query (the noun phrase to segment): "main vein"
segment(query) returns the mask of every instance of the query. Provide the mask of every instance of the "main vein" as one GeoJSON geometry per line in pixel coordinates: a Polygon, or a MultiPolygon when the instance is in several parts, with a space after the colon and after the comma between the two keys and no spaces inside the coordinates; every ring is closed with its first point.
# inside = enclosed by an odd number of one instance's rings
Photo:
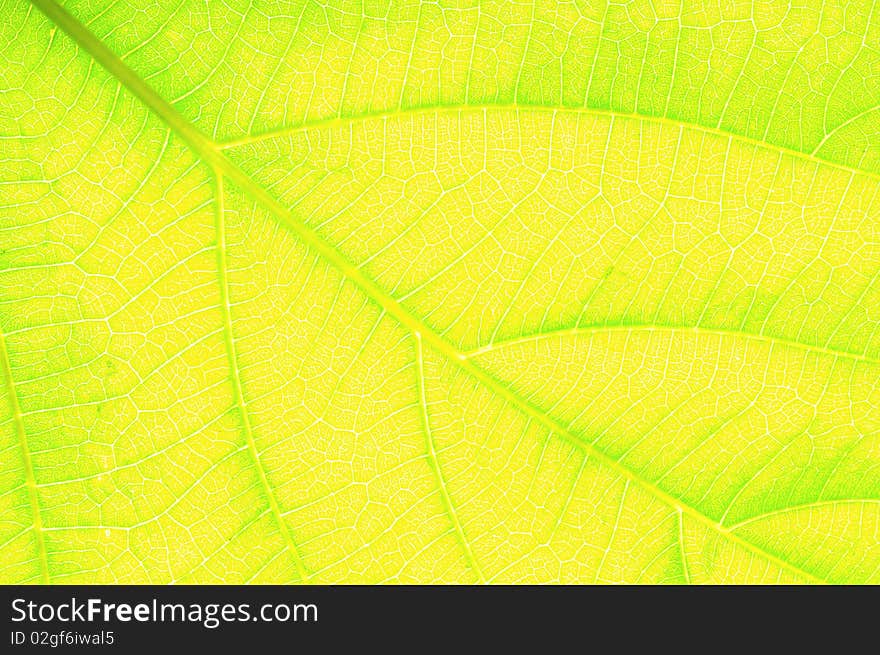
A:
{"type": "Polygon", "coordinates": [[[18,437],[23,460],[25,483],[27,490],[32,514],[33,528],[40,564],[40,576],[42,584],[48,584],[50,580],[49,576],[47,552],[46,550],[38,495],[30,449],[27,440],[19,402],[12,375],[12,369],[4,334],[0,329],[0,373],[5,379],[14,426],[18,437]]]}
{"type": "Polygon", "coordinates": [[[54,0],[30,0],[37,7],[181,137],[212,167],[251,196],[297,236],[301,241],[338,270],[406,328],[502,399],[553,432],[560,438],[591,455],[625,479],[637,484],[662,501],[721,534],[737,545],[806,580],[818,583],[825,581],[733,533],[716,521],[671,495],[600,450],[564,425],[518,395],[469,359],[453,345],[412,314],[370,277],[365,274],[311,228],[303,223],[248,175],[223,155],[219,147],[188,122],[174,107],[160,96],[95,36],[54,0]]]}

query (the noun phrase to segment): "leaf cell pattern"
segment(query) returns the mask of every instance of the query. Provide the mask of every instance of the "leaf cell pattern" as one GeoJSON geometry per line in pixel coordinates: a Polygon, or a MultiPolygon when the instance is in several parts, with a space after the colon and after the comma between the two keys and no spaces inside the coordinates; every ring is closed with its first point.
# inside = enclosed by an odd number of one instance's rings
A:
{"type": "Polygon", "coordinates": [[[880,583],[880,9],[874,0],[785,2],[631,1],[199,0],[0,0],[0,580],[9,583],[353,583],[880,583]]]}

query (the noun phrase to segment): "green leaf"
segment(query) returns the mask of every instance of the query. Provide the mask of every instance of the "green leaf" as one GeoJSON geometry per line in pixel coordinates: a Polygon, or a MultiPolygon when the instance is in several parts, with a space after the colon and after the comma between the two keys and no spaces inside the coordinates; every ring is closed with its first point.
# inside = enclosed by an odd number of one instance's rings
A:
{"type": "Polygon", "coordinates": [[[0,0],[0,510],[0,579],[4,582],[650,582],[880,582],[880,14],[874,2],[629,2],[362,2],[131,0],[112,3],[0,0]]]}

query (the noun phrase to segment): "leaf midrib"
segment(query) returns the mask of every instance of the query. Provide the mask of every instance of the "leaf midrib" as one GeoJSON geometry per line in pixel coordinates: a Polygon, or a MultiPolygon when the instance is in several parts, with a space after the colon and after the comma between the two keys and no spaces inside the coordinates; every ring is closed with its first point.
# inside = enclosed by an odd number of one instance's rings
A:
{"type": "Polygon", "coordinates": [[[29,0],[41,11],[183,139],[206,163],[248,193],[306,245],[328,262],[412,333],[499,397],[554,433],[560,438],[589,454],[624,478],[637,484],[669,506],[687,515],[740,546],[781,568],[811,582],[824,583],[822,579],[740,537],[701,512],[669,494],[583,439],[567,427],[515,393],[487,372],[477,366],[453,345],[413,315],[371,278],[366,275],[310,227],[300,221],[248,175],[223,155],[219,147],[190,123],[168,102],[161,97],[95,36],[54,0],[29,0]]]}

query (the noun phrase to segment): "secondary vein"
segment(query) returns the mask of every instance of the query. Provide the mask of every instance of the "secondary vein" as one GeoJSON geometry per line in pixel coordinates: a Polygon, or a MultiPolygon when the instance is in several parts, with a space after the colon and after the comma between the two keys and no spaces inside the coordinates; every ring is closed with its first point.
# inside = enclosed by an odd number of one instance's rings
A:
{"type": "Polygon", "coordinates": [[[27,489],[32,516],[33,528],[40,565],[40,576],[42,584],[50,583],[47,552],[43,532],[41,513],[33,465],[29,446],[27,440],[22,414],[13,378],[11,364],[4,334],[0,329],[0,368],[5,379],[13,421],[18,438],[22,455],[25,479],[25,485],[27,489]]]}
{"type": "Polygon", "coordinates": [[[429,461],[441,493],[441,497],[444,508],[452,523],[465,555],[466,561],[481,583],[485,584],[486,579],[477,563],[469,543],[465,535],[449,493],[438,459],[429,420],[425,390],[424,362],[423,351],[420,333],[415,333],[417,370],[419,394],[419,399],[426,440],[426,445],[429,461]]]}
{"type": "Polygon", "coordinates": [[[631,325],[600,325],[566,328],[495,341],[487,345],[462,353],[463,357],[472,358],[509,347],[558,338],[607,334],[617,332],[630,333],[645,332],[643,333],[661,332],[736,338],[764,343],[771,346],[776,345],[829,356],[872,364],[880,364],[880,358],[824,346],[817,346],[790,339],[768,335],[726,329],[680,326],[670,326],[659,324],[635,324],[631,325]]]}
{"type": "Polygon", "coordinates": [[[493,103],[475,103],[471,104],[455,104],[436,106],[419,106],[345,117],[335,116],[305,121],[294,125],[226,140],[216,145],[220,149],[229,149],[313,130],[338,128],[352,124],[431,114],[479,113],[489,111],[507,111],[528,114],[548,113],[553,115],[563,114],[635,120],[656,125],[664,125],[723,138],[749,146],[784,154],[794,158],[857,175],[862,175],[880,181],[880,174],[864,169],[857,168],[817,156],[815,151],[808,153],[721,129],[661,116],[599,108],[493,103]]]}
{"type": "Polygon", "coordinates": [[[238,409],[248,451],[254,463],[264,494],[268,501],[271,513],[278,527],[287,548],[290,552],[300,579],[306,582],[310,577],[295,542],[285,521],[274,493],[270,485],[257,448],[244,397],[243,387],[239,372],[238,359],[233,332],[229,297],[223,195],[223,179],[221,174],[217,171],[218,200],[215,212],[216,217],[215,226],[217,234],[217,262],[224,330],[224,339],[230,371],[234,400],[238,409]]]}

